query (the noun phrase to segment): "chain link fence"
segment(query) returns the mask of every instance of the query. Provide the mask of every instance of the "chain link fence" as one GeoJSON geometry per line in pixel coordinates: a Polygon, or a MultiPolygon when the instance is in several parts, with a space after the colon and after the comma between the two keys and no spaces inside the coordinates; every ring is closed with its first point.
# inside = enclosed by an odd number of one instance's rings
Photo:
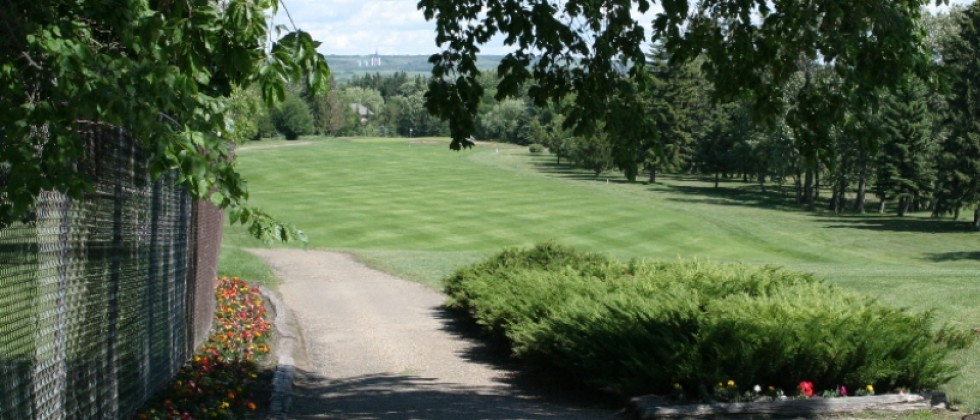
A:
{"type": "Polygon", "coordinates": [[[38,199],[33,214],[0,232],[0,419],[124,418],[132,416],[142,403],[169,381],[199,343],[205,339],[210,328],[214,305],[213,292],[223,213],[206,203],[196,203],[175,181],[174,175],[166,175],[155,181],[150,180],[146,153],[121,129],[100,125],[86,125],[83,135],[88,155],[79,161],[78,170],[95,178],[95,190],[74,201],[57,192],[44,192],[38,199]]]}

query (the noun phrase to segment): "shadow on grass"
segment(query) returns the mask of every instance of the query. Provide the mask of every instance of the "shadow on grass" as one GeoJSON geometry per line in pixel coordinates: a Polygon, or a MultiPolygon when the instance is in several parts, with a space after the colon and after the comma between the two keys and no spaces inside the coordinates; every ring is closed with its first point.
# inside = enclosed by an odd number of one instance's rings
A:
{"type": "Polygon", "coordinates": [[[831,217],[822,217],[821,222],[825,223],[825,228],[840,229],[852,229],[917,233],[943,233],[970,232],[969,224],[964,222],[957,222],[945,219],[888,216],[872,215],[839,215],[831,217]]]}
{"type": "MultiPolygon", "coordinates": [[[[765,193],[758,184],[723,179],[717,189],[713,185],[713,178],[688,175],[665,174],[658,177],[669,182],[659,182],[647,189],[652,193],[662,192],[675,193],[664,199],[675,202],[727,206],[753,207],[792,212],[806,212],[803,206],[796,202],[794,186],[790,184],[779,185],[767,183],[765,193]]],[[[809,213],[824,223],[824,228],[855,229],[882,231],[928,233],[949,233],[973,231],[972,225],[968,221],[953,221],[948,218],[938,218],[904,217],[849,213],[834,214],[826,210],[829,198],[822,193],[815,206],[817,211],[809,213]]],[[[539,157],[532,160],[532,164],[536,170],[542,173],[566,179],[605,182],[607,178],[601,175],[597,178],[585,170],[566,165],[557,165],[554,160],[539,157]]],[[[975,253],[952,253],[932,258],[936,261],[978,259],[975,253]]],[[[609,183],[627,183],[619,175],[615,175],[618,179],[610,179],[609,183]]],[[[854,202],[849,200],[848,207],[854,202]]]]}
{"type": "Polygon", "coordinates": [[[956,252],[934,253],[930,253],[926,254],[926,259],[930,261],[937,262],[969,260],[974,260],[980,262],[980,251],[975,251],[971,252],[956,252]]]}
{"type": "MultiPolygon", "coordinates": [[[[664,191],[678,194],[684,197],[668,197],[669,201],[736,206],[745,206],[794,211],[800,211],[801,207],[795,201],[791,186],[783,185],[767,184],[765,193],[758,184],[729,180],[722,180],[719,188],[714,188],[712,178],[672,174],[658,174],[658,181],[649,188],[650,193],[664,191]],[[675,183],[685,183],[689,185],[679,185],[675,183]],[[661,182],[668,179],[669,183],[661,182]]],[[[594,176],[590,171],[566,165],[557,165],[553,159],[533,158],[532,163],[535,170],[541,173],[565,179],[622,184],[628,183],[621,175],[615,174],[594,176]]],[[[651,185],[644,181],[637,181],[636,184],[651,185]]]]}
{"type": "Polygon", "coordinates": [[[759,185],[739,182],[735,183],[729,182],[724,182],[717,188],[710,186],[686,185],[665,185],[668,191],[681,194],[686,197],[680,198],[671,197],[667,200],[679,202],[700,203],[731,206],[743,206],[790,211],[801,211],[800,206],[792,195],[790,187],[774,185],[767,185],[765,193],[762,191],[759,185]]]}
{"type": "Polygon", "coordinates": [[[548,158],[540,156],[536,156],[531,159],[532,167],[538,172],[559,178],[573,180],[623,184],[628,183],[620,174],[604,173],[597,176],[593,172],[586,169],[579,168],[564,164],[558,165],[553,158],[548,158]]]}

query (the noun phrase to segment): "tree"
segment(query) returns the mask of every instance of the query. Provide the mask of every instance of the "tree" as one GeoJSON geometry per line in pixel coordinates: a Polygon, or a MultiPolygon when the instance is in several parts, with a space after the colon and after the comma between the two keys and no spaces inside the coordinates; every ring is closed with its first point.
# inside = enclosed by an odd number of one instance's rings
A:
{"type": "Polygon", "coordinates": [[[833,128],[842,121],[848,100],[840,79],[826,67],[818,66],[807,60],[802,60],[800,73],[803,80],[802,84],[794,95],[794,103],[786,118],[787,125],[792,129],[799,153],[801,165],[805,176],[802,187],[802,201],[810,212],[814,210],[819,187],[818,177],[822,158],[826,158],[833,128]]]}
{"type": "Polygon", "coordinates": [[[927,91],[921,80],[910,80],[898,86],[893,94],[886,98],[881,120],[884,130],[885,138],[879,157],[877,183],[879,197],[883,200],[898,199],[898,216],[904,216],[913,204],[918,202],[931,191],[935,177],[934,166],[934,151],[931,140],[931,124],[926,95],[927,91]]]}
{"type": "Polygon", "coordinates": [[[747,153],[742,152],[747,149],[747,144],[753,133],[745,104],[739,103],[730,103],[719,106],[706,116],[706,129],[698,140],[695,159],[701,172],[705,173],[714,174],[714,187],[718,188],[721,176],[734,173],[739,167],[741,158],[747,153]]]}
{"type": "Polygon", "coordinates": [[[278,8],[275,0],[182,1],[10,0],[0,3],[0,103],[0,195],[0,224],[8,224],[27,214],[41,190],[60,191],[75,199],[92,188],[92,179],[73,169],[85,150],[79,128],[82,123],[95,122],[124,127],[151,152],[151,170],[154,178],[174,169],[179,180],[196,199],[209,199],[222,208],[232,208],[230,221],[245,223],[254,235],[283,240],[295,238],[299,232],[272,219],[269,215],[248,205],[246,185],[236,171],[228,139],[222,136],[230,130],[226,111],[232,88],[256,86],[267,103],[283,99],[287,80],[302,80],[317,91],[325,90],[329,71],[324,57],[315,51],[318,44],[306,32],[294,30],[267,46],[270,35],[267,15],[278,8]]]}
{"type": "Polygon", "coordinates": [[[599,131],[596,135],[585,137],[577,136],[570,139],[570,159],[579,167],[592,171],[595,177],[614,166],[611,143],[603,132],[599,131]]]}
{"type": "Polygon", "coordinates": [[[783,107],[783,87],[797,70],[800,57],[810,60],[820,57],[831,65],[845,86],[853,86],[858,93],[871,94],[877,87],[894,85],[909,72],[925,74],[930,57],[922,53],[923,32],[918,23],[921,8],[927,0],[891,0],[868,2],[791,0],[775,2],[734,0],[719,0],[697,3],[681,0],[662,1],[662,11],[653,18],[653,35],[648,37],[641,22],[633,17],[633,9],[648,13],[652,2],[646,0],[612,1],[570,0],[558,3],[542,0],[420,0],[418,5],[428,19],[436,22],[436,42],[444,51],[432,56],[433,74],[425,104],[430,111],[449,121],[454,149],[471,146],[466,139],[475,131],[475,116],[483,93],[475,61],[481,46],[499,33],[514,50],[500,61],[497,99],[515,95],[529,80],[534,82],[527,92],[536,106],[560,99],[574,92],[575,100],[567,115],[579,135],[594,125],[594,111],[608,109],[608,105],[627,84],[620,83],[623,76],[638,81],[644,71],[644,47],[649,41],[662,42],[673,60],[688,61],[704,56],[702,68],[720,98],[752,97],[753,108],[763,114],[774,115],[783,107]]]}
{"type": "Polygon", "coordinates": [[[260,129],[259,122],[267,111],[258,92],[252,89],[243,89],[239,87],[234,87],[230,96],[227,109],[228,123],[228,132],[225,137],[237,144],[241,144],[247,141],[258,138],[260,129]]]}
{"type": "Polygon", "coordinates": [[[393,101],[398,114],[395,117],[395,126],[397,133],[403,136],[430,136],[445,135],[445,124],[425,111],[423,93],[419,92],[412,95],[403,97],[399,96],[394,97],[393,101]]]}
{"type": "Polygon", "coordinates": [[[651,76],[647,94],[649,98],[647,111],[654,127],[653,139],[648,149],[643,163],[649,174],[649,183],[656,182],[656,171],[671,171],[678,170],[688,160],[693,152],[692,148],[695,116],[703,96],[698,87],[698,77],[692,64],[671,63],[666,49],[661,45],[656,45],[648,58],[651,76]]]}
{"type": "Polygon", "coordinates": [[[338,93],[338,90],[335,79],[331,76],[329,84],[330,88],[326,94],[307,91],[303,96],[309,106],[314,122],[314,132],[322,135],[337,136],[344,130],[348,123],[348,116],[350,109],[346,104],[342,103],[338,93]]]}
{"type": "Polygon", "coordinates": [[[524,101],[520,99],[506,99],[496,104],[487,112],[480,117],[480,137],[491,139],[495,139],[499,141],[518,144],[528,144],[521,137],[521,130],[526,121],[525,115],[527,111],[527,107],[524,101]]]}
{"type": "Polygon", "coordinates": [[[773,124],[758,131],[751,139],[751,158],[753,162],[753,171],[756,175],[762,192],[766,191],[765,186],[766,178],[781,185],[789,174],[794,173],[799,165],[799,158],[795,143],[788,126],[781,119],[773,124]]]}
{"type": "Polygon", "coordinates": [[[548,148],[549,152],[555,155],[556,159],[556,164],[560,165],[562,157],[569,157],[571,146],[572,148],[571,134],[564,126],[565,116],[557,113],[552,113],[551,120],[543,127],[545,132],[542,143],[548,148]]]}
{"type": "Polygon", "coordinates": [[[587,135],[595,132],[599,125],[597,121],[603,122],[605,137],[609,141],[614,165],[622,171],[628,182],[635,182],[641,166],[647,158],[647,152],[657,144],[660,134],[657,130],[657,115],[649,112],[652,108],[651,97],[647,92],[650,81],[650,75],[642,75],[639,80],[623,79],[616,84],[620,87],[613,90],[605,108],[592,111],[595,116],[592,121],[584,122],[578,126],[580,134],[587,135]]]}
{"type": "MultiPolygon", "coordinates": [[[[951,38],[943,50],[943,59],[951,86],[949,100],[949,115],[951,132],[943,144],[940,159],[938,189],[934,214],[953,213],[956,218],[963,206],[980,203],[980,63],[977,59],[980,54],[980,3],[972,3],[958,19],[959,33],[951,38]]],[[[974,211],[974,227],[980,230],[980,204],[974,211]]]]}
{"type": "Polygon", "coordinates": [[[305,102],[298,96],[292,92],[288,92],[283,102],[272,111],[272,119],[277,130],[284,135],[287,140],[295,140],[301,135],[313,134],[314,130],[314,120],[309,108],[305,102]]]}

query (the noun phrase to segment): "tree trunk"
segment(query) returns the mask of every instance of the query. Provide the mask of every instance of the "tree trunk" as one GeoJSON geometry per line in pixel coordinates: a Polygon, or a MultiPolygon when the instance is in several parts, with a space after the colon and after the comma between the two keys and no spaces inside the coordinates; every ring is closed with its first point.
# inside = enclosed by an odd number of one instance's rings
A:
{"type": "Polygon", "coordinates": [[[765,180],[766,180],[765,175],[760,174],[757,179],[761,189],[761,191],[764,195],[766,193],[766,189],[765,180]]]}
{"type": "Polygon", "coordinates": [[[980,230],[980,205],[978,205],[974,212],[974,218],[973,225],[974,229],[979,230],[980,230]]]}
{"type": "Polygon", "coordinates": [[[842,204],[842,196],[843,194],[841,186],[839,184],[835,184],[832,189],[832,195],[830,201],[828,205],[828,210],[832,211],[838,214],[841,212],[842,204]]]}
{"type": "Polygon", "coordinates": [[[838,189],[839,193],[837,209],[836,213],[841,213],[847,205],[846,192],[848,188],[849,184],[842,182],[838,189]]]}
{"type": "Polygon", "coordinates": [[[897,216],[902,217],[906,214],[909,208],[912,200],[908,197],[904,197],[899,200],[898,205],[897,216]]]}
{"type": "Polygon", "coordinates": [[[809,211],[815,211],[814,179],[814,172],[811,168],[806,170],[804,185],[803,184],[804,201],[809,211]]]}
{"type": "Polygon", "coordinates": [[[862,170],[859,181],[856,200],[855,202],[854,209],[857,212],[863,214],[865,211],[866,185],[867,182],[866,177],[862,170]]]}
{"type": "Polygon", "coordinates": [[[802,180],[802,174],[799,172],[797,172],[794,177],[794,183],[796,195],[796,199],[797,203],[802,204],[804,201],[803,197],[802,180]]]}
{"type": "Polygon", "coordinates": [[[648,167],[649,173],[649,184],[654,184],[656,181],[656,167],[652,165],[648,167]]]}
{"type": "Polygon", "coordinates": [[[817,168],[818,169],[814,169],[814,177],[813,200],[813,206],[815,206],[816,201],[820,198],[820,190],[821,186],[820,177],[819,164],[817,168]]]}
{"type": "Polygon", "coordinates": [[[880,214],[884,214],[885,209],[886,205],[886,200],[882,199],[879,202],[879,206],[878,213],[880,214]]]}
{"type": "Polygon", "coordinates": [[[717,172],[715,174],[714,184],[714,188],[716,188],[716,190],[719,186],[720,174],[721,173],[717,172]]]}

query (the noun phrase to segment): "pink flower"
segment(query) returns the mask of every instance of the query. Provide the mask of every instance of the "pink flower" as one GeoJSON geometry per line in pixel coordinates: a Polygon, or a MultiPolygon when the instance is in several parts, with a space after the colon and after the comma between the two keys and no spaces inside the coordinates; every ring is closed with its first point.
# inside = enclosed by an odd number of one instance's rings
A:
{"type": "Polygon", "coordinates": [[[813,383],[809,381],[802,381],[799,385],[800,390],[803,395],[807,397],[812,397],[814,393],[813,388],[813,383]]]}
{"type": "Polygon", "coordinates": [[[847,391],[846,387],[842,385],[841,387],[840,385],[840,389],[839,391],[841,396],[847,396],[847,391]]]}

